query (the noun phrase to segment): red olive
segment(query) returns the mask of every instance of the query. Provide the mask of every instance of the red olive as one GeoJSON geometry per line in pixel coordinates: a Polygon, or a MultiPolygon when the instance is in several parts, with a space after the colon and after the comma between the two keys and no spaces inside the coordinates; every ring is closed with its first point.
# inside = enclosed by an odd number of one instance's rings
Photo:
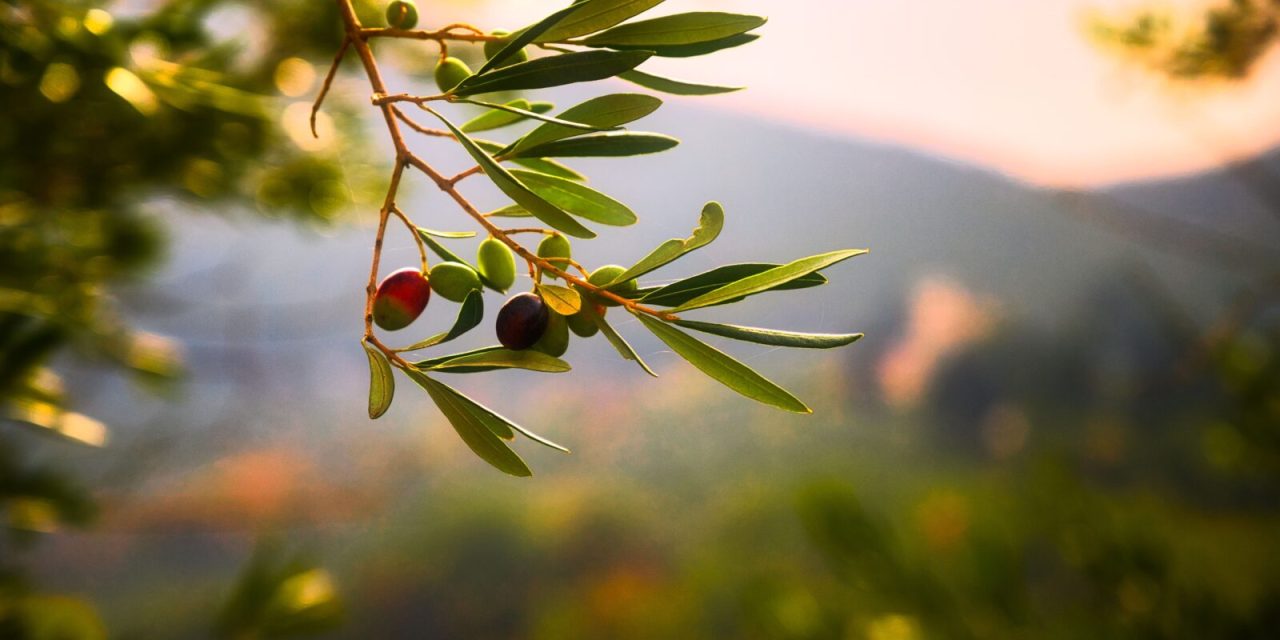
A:
{"type": "Polygon", "coordinates": [[[428,280],[420,270],[412,268],[404,268],[391,273],[382,280],[376,291],[373,308],[373,320],[382,329],[391,331],[401,329],[409,325],[423,312],[430,298],[431,289],[428,280]]]}

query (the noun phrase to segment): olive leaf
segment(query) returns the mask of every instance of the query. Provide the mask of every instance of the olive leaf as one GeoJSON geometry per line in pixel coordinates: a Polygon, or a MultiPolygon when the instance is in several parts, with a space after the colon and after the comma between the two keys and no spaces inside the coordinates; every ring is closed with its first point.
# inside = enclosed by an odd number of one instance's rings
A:
{"type": "Polygon", "coordinates": [[[506,104],[492,103],[484,101],[465,98],[460,98],[453,101],[465,103],[505,112],[517,116],[534,119],[558,126],[583,131],[602,131],[613,130],[618,127],[600,126],[595,126],[546,115],[508,103],[506,104]]]}
{"type": "Polygon", "coordinates": [[[421,341],[396,351],[414,351],[445,343],[459,337],[479,325],[483,318],[483,294],[478,290],[469,291],[461,305],[455,322],[448,331],[439,333],[421,341]]]}
{"type": "Polygon", "coordinates": [[[647,364],[622,336],[609,324],[601,314],[597,313],[593,304],[587,304],[582,307],[583,312],[587,314],[623,359],[634,361],[648,374],[653,377],[658,377],[657,373],[651,368],[647,364]]]}
{"type": "MultiPolygon", "coordinates": [[[[586,181],[587,177],[557,161],[539,158],[522,158],[510,159],[515,163],[537,172],[581,182],[586,181]]],[[[497,157],[506,146],[495,142],[479,139],[472,139],[476,144],[491,155],[495,160],[504,161],[508,159],[497,157]]]]}
{"type": "Polygon", "coordinates": [[[654,54],[647,51],[625,51],[593,50],[560,54],[552,57],[539,58],[470,76],[455,87],[450,93],[462,97],[492,92],[546,88],[581,82],[605,79],[635,68],[654,54]]]}
{"type": "Polygon", "coordinates": [[[503,156],[508,158],[529,157],[615,157],[639,155],[664,151],[679,145],[679,140],[673,137],[661,134],[636,132],[612,132],[575,137],[537,145],[503,156]]]}
{"type": "Polygon", "coordinates": [[[429,370],[447,373],[476,373],[500,369],[523,369],[537,372],[558,373],[570,371],[571,367],[567,362],[540,352],[530,350],[514,351],[497,346],[493,346],[422,361],[414,364],[417,369],[425,371],[429,370]]]}
{"type": "Polygon", "coordinates": [[[734,92],[744,88],[699,84],[675,80],[647,73],[635,69],[617,75],[619,78],[649,89],[675,95],[713,95],[734,92]]]}
{"type": "Polygon", "coordinates": [[[587,177],[560,162],[554,160],[542,158],[519,158],[513,159],[514,163],[543,174],[580,182],[585,182],[587,177]]]}
{"type": "Polygon", "coordinates": [[[644,275],[669,263],[694,250],[706,245],[716,239],[723,228],[724,216],[723,207],[717,202],[707,202],[700,215],[699,225],[687,239],[669,239],[616,278],[610,284],[621,282],[644,275]]]}
{"type": "Polygon", "coordinates": [[[808,414],[813,411],[790,393],[730,356],[657,319],[637,313],[636,317],[656,336],[676,353],[705,374],[744,396],[768,405],[792,412],[808,414]]]}
{"type": "Polygon", "coordinates": [[[384,353],[366,341],[361,341],[368,358],[370,370],[370,385],[368,407],[368,414],[371,419],[376,419],[383,415],[390,407],[394,394],[394,378],[391,366],[384,353]]]}
{"type": "MultiPolygon", "coordinates": [[[[674,307],[705,293],[730,283],[782,265],[767,263],[739,263],[719,267],[663,286],[639,291],[640,295],[638,299],[647,304],[674,307]]],[[[809,288],[827,283],[827,277],[815,272],[776,286],[772,290],[785,290],[809,288]]],[[[719,304],[735,302],[743,298],[736,298],[719,304]]]]}
{"type": "Polygon", "coordinates": [[[434,230],[422,227],[416,227],[419,233],[439,238],[452,239],[462,239],[474,237],[477,233],[473,231],[444,231],[434,230]]]}
{"type": "MultiPolygon", "coordinates": [[[[624,93],[605,95],[590,99],[568,109],[557,115],[561,119],[606,128],[612,128],[635,121],[648,115],[658,108],[663,103],[660,99],[643,94],[624,93]]],[[[507,148],[495,154],[500,156],[517,155],[519,151],[534,146],[581,134],[581,131],[549,123],[535,128],[507,148]]]]}
{"type": "Polygon", "coordinates": [[[537,289],[542,298],[551,309],[562,316],[568,316],[577,313],[582,307],[581,295],[576,289],[554,285],[538,284],[537,289]]]}
{"type": "Polygon", "coordinates": [[[551,28],[536,37],[534,41],[540,43],[561,41],[609,28],[660,4],[664,0],[588,0],[571,5],[570,9],[577,9],[561,19],[551,28]]]}
{"type": "Polygon", "coordinates": [[[718,304],[725,301],[777,288],[777,286],[830,266],[849,258],[867,253],[867,249],[861,250],[840,250],[803,258],[781,266],[742,279],[725,285],[687,301],[672,310],[678,312],[718,304]]]}
{"type": "Polygon", "coordinates": [[[658,57],[680,58],[700,56],[743,45],[757,40],[761,36],[754,34],[743,33],[718,39],[697,43],[673,45],[603,45],[613,49],[621,50],[640,49],[651,51],[658,57]]]}
{"type": "Polygon", "coordinates": [[[547,225],[555,229],[579,238],[593,238],[596,234],[579,223],[567,213],[539,196],[513,176],[467,136],[441,115],[433,110],[428,110],[444,123],[455,136],[457,140],[472,157],[496,186],[509,197],[547,225]]]}
{"type": "Polygon", "coordinates": [[[506,44],[484,63],[476,74],[484,74],[495,68],[504,61],[517,53],[536,38],[571,15],[578,12],[579,8],[571,5],[551,14],[534,24],[508,36],[506,44]]]}
{"type": "MultiPolygon", "coordinates": [[[[518,111],[513,111],[497,109],[491,109],[462,124],[459,128],[464,132],[472,133],[501,128],[525,120],[527,116],[518,111]]],[[[525,111],[530,111],[537,114],[545,114],[555,107],[549,102],[531,102],[521,98],[509,102],[504,105],[525,111]]]]}
{"type": "Polygon", "coordinates": [[[457,391],[419,372],[407,371],[410,378],[423,387],[467,446],[482,459],[499,470],[517,477],[530,477],[532,472],[525,462],[503,441],[503,437],[509,438],[514,437],[509,425],[495,418],[493,414],[457,391]]]}
{"type": "Polygon", "coordinates": [[[847,345],[863,337],[863,333],[847,334],[803,333],[696,321],[680,319],[673,322],[678,326],[738,340],[774,346],[802,348],[828,349],[847,345]]]}
{"type": "Polygon", "coordinates": [[[512,168],[511,173],[543,199],[571,214],[597,223],[615,226],[624,226],[634,224],[637,219],[636,215],[625,205],[591,188],[574,181],[537,172],[512,168]]]}
{"type": "Polygon", "coordinates": [[[688,12],[623,24],[583,39],[579,43],[590,46],[645,46],[686,45],[714,41],[745,33],[766,23],[766,18],[755,16],[717,12],[688,12]]]}

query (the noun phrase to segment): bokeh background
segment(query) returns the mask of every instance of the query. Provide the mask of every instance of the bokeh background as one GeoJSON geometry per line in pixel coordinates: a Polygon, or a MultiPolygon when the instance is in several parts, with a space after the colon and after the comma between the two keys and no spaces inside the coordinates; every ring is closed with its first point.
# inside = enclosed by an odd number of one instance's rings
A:
{"type": "MultiPolygon", "coordinates": [[[[764,295],[713,317],[752,325],[868,334],[846,350],[798,353],[733,343],[731,352],[807,400],[815,415],[793,417],[744,400],[702,376],[631,322],[616,323],[662,376],[652,380],[598,339],[571,344],[572,374],[494,373],[456,381],[470,395],[574,450],[571,456],[523,446],[535,478],[506,478],[472,456],[430,402],[405,384],[388,416],[366,419],[367,366],[358,344],[371,237],[392,153],[355,60],[347,60],[312,139],[306,115],[341,33],[331,2],[0,2],[0,516],[0,637],[52,638],[346,637],[445,638],[1271,638],[1280,630],[1280,220],[1280,4],[1272,0],[727,1],[672,0],[654,11],[722,10],[770,16],[757,44],[652,68],[684,79],[752,87],[723,97],[671,98],[640,127],[680,137],[682,145],[662,155],[574,162],[595,187],[631,205],[642,222],[574,246],[585,264],[630,263],[665,238],[687,234],[703,201],[723,201],[728,219],[721,240],[662,272],[671,279],[730,262],[776,261],[849,246],[872,252],[832,269],[824,288],[764,295]]],[[[520,28],[563,3],[420,1],[422,24],[520,28]]],[[[428,42],[377,42],[375,49],[391,87],[429,94],[436,49],[428,42]]],[[[424,227],[464,229],[468,221],[424,181],[410,181],[401,204],[424,227]]],[[[448,170],[470,165],[449,142],[414,139],[412,148],[448,170]]],[[[612,81],[539,93],[563,106],[630,85],[612,81]]],[[[452,322],[449,302],[435,300],[406,343],[452,322]]],[[[415,264],[413,241],[392,233],[383,261],[390,268],[415,264]]],[[[473,180],[463,185],[484,205],[502,205],[498,193],[473,180]]],[[[378,4],[357,2],[367,24],[380,24],[378,4]]],[[[478,62],[479,49],[457,44],[455,54],[478,62]]]]}

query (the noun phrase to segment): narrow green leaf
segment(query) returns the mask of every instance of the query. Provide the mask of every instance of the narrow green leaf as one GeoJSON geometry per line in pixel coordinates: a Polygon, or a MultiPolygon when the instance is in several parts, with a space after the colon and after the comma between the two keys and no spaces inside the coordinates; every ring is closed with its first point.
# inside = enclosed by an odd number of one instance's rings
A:
{"type": "Polygon", "coordinates": [[[705,374],[744,396],[768,405],[789,411],[808,414],[813,412],[792,394],[728,355],[659,320],[643,314],[636,314],[641,323],[676,353],[705,374]]]}
{"type": "Polygon", "coordinates": [[[368,408],[368,414],[371,419],[376,419],[383,415],[390,407],[394,394],[394,378],[391,366],[384,353],[366,341],[361,342],[366,352],[370,368],[370,386],[368,408]]]}
{"type": "Polygon", "coordinates": [[[653,377],[658,377],[657,373],[652,369],[646,363],[630,345],[603,317],[595,312],[594,305],[588,304],[584,308],[599,328],[602,333],[623,359],[634,361],[648,374],[653,377]]]}
{"type": "Polygon", "coordinates": [[[561,163],[554,160],[542,158],[533,158],[519,158],[513,159],[514,163],[543,174],[580,182],[584,182],[588,179],[584,175],[561,163]]]}
{"type": "Polygon", "coordinates": [[[419,233],[439,238],[452,239],[461,239],[474,237],[477,233],[473,231],[441,231],[429,229],[421,227],[417,227],[419,233]]]}
{"type": "Polygon", "coordinates": [[[759,39],[760,35],[743,33],[714,40],[690,44],[674,45],[606,45],[610,49],[624,50],[639,49],[651,51],[658,57],[683,58],[705,55],[726,49],[744,45],[759,39]]]}
{"type": "Polygon", "coordinates": [[[455,101],[489,108],[521,117],[534,119],[558,126],[581,131],[601,131],[616,130],[618,127],[610,127],[594,126],[542,114],[523,108],[506,104],[501,104],[465,98],[460,98],[455,101]]]}
{"type": "Polygon", "coordinates": [[[530,468],[502,439],[494,430],[495,420],[489,416],[489,412],[478,410],[479,405],[457,391],[418,372],[410,371],[409,376],[418,384],[423,387],[468,447],[482,459],[501,471],[517,477],[527,477],[532,475],[530,468]]]}
{"type": "MultiPolygon", "coordinates": [[[[604,128],[615,127],[635,121],[653,112],[662,104],[660,99],[643,94],[623,93],[601,96],[585,101],[566,110],[556,117],[564,120],[598,126],[604,128]]],[[[536,128],[496,155],[517,155],[523,149],[577,135],[581,135],[581,131],[552,124],[544,124],[536,128]]]]}
{"type": "Polygon", "coordinates": [[[625,205],[596,190],[574,181],[537,172],[512,168],[511,173],[542,198],[569,213],[597,223],[616,226],[626,226],[636,223],[637,216],[625,205]]]}
{"type": "Polygon", "coordinates": [[[846,334],[804,333],[693,321],[681,319],[673,322],[679,326],[733,339],[774,346],[821,349],[826,349],[848,345],[863,337],[863,333],[846,334]]]}
{"type": "Polygon", "coordinates": [[[518,205],[513,204],[490,211],[485,215],[491,217],[502,217],[517,218],[532,217],[527,211],[518,205]]]}
{"type": "Polygon", "coordinates": [[[699,84],[680,81],[642,72],[638,70],[632,70],[618,75],[619,78],[649,89],[675,95],[689,95],[693,96],[722,94],[741,90],[744,87],[733,87],[699,84]]]}
{"type": "Polygon", "coordinates": [[[547,225],[572,236],[583,238],[593,238],[596,234],[582,225],[564,211],[548,202],[536,194],[514,177],[483,150],[472,140],[441,115],[432,110],[428,110],[449,128],[458,141],[479,165],[494,184],[509,197],[547,225]]]}
{"type": "Polygon", "coordinates": [[[717,238],[723,227],[724,213],[722,206],[716,202],[707,202],[700,215],[699,225],[687,239],[669,239],[624,272],[610,284],[621,282],[644,275],[669,263],[692,251],[708,244],[717,238]]]}
{"type": "MultiPolygon", "coordinates": [[[[646,304],[671,307],[675,307],[696,297],[730,283],[782,265],[767,263],[741,263],[722,266],[661,287],[657,287],[647,290],[639,299],[646,304]]],[[[828,281],[821,273],[812,273],[776,286],[773,290],[799,289],[822,285],[828,281]]],[[[724,303],[734,302],[743,298],[735,298],[724,303]]]]}
{"type": "Polygon", "coordinates": [[[551,14],[534,24],[508,36],[508,42],[483,64],[476,74],[482,74],[490,71],[507,59],[519,52],[523,47],[531,43],[537,38],[556,25],[562,22],[571,15],[578,12],[578,8],[571,5],[551,14]]]}
{"type": "Polygon", "coordinates": [[[691,12],[671,15],[619,25],[584,39],[581,44],[592,46],[628,45],[635,46],[687,45],[718,40],[750,31],[764,24],[767,20],[763,17],[717,12],[691,12]]]}
{"type": "Polygon", "coordinates": [[[554,285],[539,284],[537,288],[544,302],[554,311],[563,316],[569,316],[578,312],[582,305],[581,294],[575,289],[554,285]]]}
{"type": "Polygon", "coordinates": [[[539,43],[561,41],[609,28],[660,4],[664,0],[589,0],[570,6],[577,9],[535,39],[539,43]]]}
{"type": "Polygon", "coordinates": [[[680,140],[663,134],[631,132],[614,132],[575,137],[537,145],[507,156],[511,158],[522,157],[614,157],[640,155],[665,151],[678,145],[680,140]]]}
{"type": "MultiPolygon", "coordinates": [[[[459,127],[464,132],[472,133],[496,129],[516,123],[527,118],[522,113],[490,108],[491,109],[466,122],[459,127]]],[[[506,106],[530,111],[532,106],[526,99],[518,99],[508,102],[506,106]]]]}
{"type": "Polygon", "coordinates": [[[498,369],[516,368],[539,372],[554,373],[568,372],[571,368],[567,362],[540,352],[530,350],[516,351],[500,348],[492,348],[473,351],[421,362],[414,365],[421,370],[430,370],[448,373],[474,373],[498,369]]]}
{"type": "Polygon", "coordinates": [[[729,300],[776,288],[779,285],[833,265],[849,258],[867,253],[867,250],[841,250],[808,257],[753,275],[723,286],[701,295],[674,308],[673,312],[678,312],[716,304],[729,300]]]}
{"type": "Polygon", "coordinates": [[[444,261],[451,261],[466,265],[472,268],[479,276],[483,285],[497,292],[503,292],[490,281],[479,271],[478,267],[450,250],[438,242],[424,228],[417,228],[418,234],[428,248],[444,261]]]}
{"type": "Polygon", "coordinates": [[[634,68],[653,55],[647,51],[622,51],[595,50],[569,53],[530,60],[469,77],[452,90],[452,95],[468,96],[492,92],[546,88],[581,82],[605,79],[634,68]]]}
{"type": "Polygon", "coordinates": [[[479,325],[483,318],[483,294],[479,291],[470,291],[461,305],[456,319],[452,327],[448,331],[437,334],[403,349],[397,349],[397,351],[413,351],[423,349],[450,341],[464,334],[479,325]]]}

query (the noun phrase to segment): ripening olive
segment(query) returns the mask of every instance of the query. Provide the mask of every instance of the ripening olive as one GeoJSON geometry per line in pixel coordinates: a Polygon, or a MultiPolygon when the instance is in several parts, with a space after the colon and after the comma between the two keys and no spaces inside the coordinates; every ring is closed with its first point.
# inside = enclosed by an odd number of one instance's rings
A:
{"type": "Polygon", "coordinates": [[[550,312],[541,298],[535,294],[526,292],[511,297],[498,312],[496,320],[496,333],[499,341],[506,349],[517,350],[527,349],[538,342],[547,329],[550,312]]]}
{"type": "MultiPolygon", "coordinates": [[[[569,267],[567,259],[571,257],[571,247],[567,238],[563,234],[556,233],[546,236],[537,247],[537,255],[542,258],[547,259],[555,266],[563,270],[569,267]]],[[[558,277],[547,273],[548,276],[553,278],[558,277]]]]}
{"type": "MultiPolygon", "coordinates": [[[[598,332],[599,328],[592,316],[592,310],[585,302],[583,307],[576,313],[567,318],[567,326],[575,334],[581,337],[588,338],[593,336],[598,332]]],[[[607,310],[603,305],[595,304],[594,309],[595,315],[603,317],[607,310]]]]}
{"type": "MultiPolygon", "coordinates": [[[[486,41],[483,46],[484,55],[487,59],[491,58],[507,45],[507,40],[496,40],[486,41]]],[[[499,68],[513,64],[528,61],[528,56],[523,48],[510,56],[496,66],[499,68]]],[[[493,30],[490,35],[497,36],[508,36],[509,32],[502,30],[493,30]]]]}
{"type": "MultiPolygon", "coordinates": [[[[618,265],[607,265],[598,268],[589,275],[588,282],[602,288],[624,273],[626,269],[618,265]]],[[[639,286],[634,278],[608,288],[610,291],[624,296],[628,293],[635,291],[639,286]]],[[[602,297],[599,302],[608,306],[619,306],[618,302],[602,297]]]]}
{"type": "Polygon", "coordinates": [[[514,284],[516,275],[516,268],[514,255],[507,245],[493,237],[488,237],[479,245],[477,255],[477,264],[479,271],[489,282],[492,286],[504,292],[514,284]]]}
{"type": "Polygon", "coordinates": [[[548,314],[548,322],[542,337],[530,348],[554,357],[560,357],[567,351],[569,344],[569,331],[566,317],[552,310],[548,314]]]}
{"type": "Polygon", "coordinates": [[[402,329],[414,321],[426,307],[431,293],[431,287],[428,280],[417,268],[404,268],[391,273],[383,279],[376,290],[373,308],[373,320],[381,328],[389,331],[402,329]]]}
{"type": "Polygon", "coordinates": [[[442,92],[448,92],[472,75],[471,69],[460,59],[449,56],[439,61],[434,72],[435,81],[442,92]]]}
{"type": "Polygon", "coordinates": [[[472,268],[467,265],[456,262],[441,262],[431,268],[428,276],[432,287],[438,294],[447,299],[456,302],[462,302],[472,290],[480,290],[482,286],[479,276],[472,268]]]}
{"type": "Polygon", "coordinates": [[[386,12],[386,19],[389,26],[394,28],[403,29],[411,29],[415,27],[418,21],[418,11],[414,0],[394,0],[387,5],[386,12]]]}

